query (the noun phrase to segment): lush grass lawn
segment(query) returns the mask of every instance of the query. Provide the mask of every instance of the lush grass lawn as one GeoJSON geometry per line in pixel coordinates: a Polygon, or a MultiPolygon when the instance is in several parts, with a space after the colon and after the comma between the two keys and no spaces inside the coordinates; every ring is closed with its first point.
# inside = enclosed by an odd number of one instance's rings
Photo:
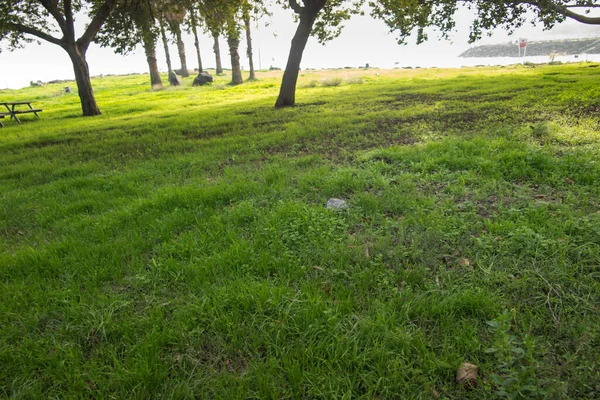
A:
{"type": "Polygon", "coordinates": [[[297,108],[273,109],[281,73],[259,73],[260,81],[229,88],[226,76],[209,88],[184,88],[149,91],[148,76],[108,77],[93,80],[103,116],[81,119],[77,94],[60,94],[64,84],[0,92],[0,100],[31,100],[44,109],[41,120],[25,117],[22,126],[7,121],[0,135],[0,398],[263,398],[482,399],[505,395],[514,398],[599,398],[600,390],[600,65],[583,65],[446,70],[305,72],[301,78],[297,108]],[[468,389],[455,383],[455,371],[465,361],[480,367],[478,386],[468,389]],[[347,199],[351,208],[338,213],[324,208],[329,197],[347,199]],[[345,79],[339,87],[328,87],[338,75],[345,79]]]}

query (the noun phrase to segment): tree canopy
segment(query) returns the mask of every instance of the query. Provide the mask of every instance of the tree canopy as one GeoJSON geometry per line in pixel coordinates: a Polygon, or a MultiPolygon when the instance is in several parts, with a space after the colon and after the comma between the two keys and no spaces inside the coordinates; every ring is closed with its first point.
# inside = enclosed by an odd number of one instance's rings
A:
{"type": "MultiPolygon", "coordinates": [[[[600,8],[600,1],[596,0],[368,0],[370,15],[385,22],[390,29],[398,34],[398,41],[401,45],[415,32],[418,44],[428,39],[427,28],[435,27],[442,38],[448,37],[455,27],[455,16],[459,6],[464,6],[474,11],[475,16],[471,24],[470,41],[475,41],[481,38],[484,33],[498,27],[511,31],[519,27],[532,18],[534,23],[541,23],[546,29],[569,18],[588,24],[600,24],[600,17],[590,16],[591,10],[600,8]]],[[[279,3],[295,12],[299,21],[298,29],[293,40],[276,107],[295,105],[295,87],[303,51],[309,36],[315,36],[320,43],[324,43],[338,36],[343,28],[343,23],[355,14],[364,13],[364,0],[283,0],[278,0],[279,3]]]]}
{"type": "Polygon", "coordinates": [[[118,54],[128,54],[134,51],[138,45],[143,43],[145,35],[150,36],[155,40],[158,36],[158,31],[155,26],[154,21],[154,12],[151,2],[144,0],[133,0],[126,3],[125,2],[118,4],[114,11],[98,33],[96,40],[97,43],[105,47],[111,47],[118,54]]]}
{"type": "MultiPolygon", "coordinates": [[[[473,10],[474,16],[471,24],[470,41],[475,41],[496,28],[512,31],[529,21],[549,28],[569,18],[587,24],[600,25],[600,16],[594,15],[593,11],[600,9],[600,0],[271,0],[40,0],[0,0],[0,43],[5,43],[9,49],[16,49],[36,40],[42,40],[60,46],[68,53],[73,63],[84,115],[95,115],[100,113],[93,96],[85,54],[93,39],[123,55],[143,43],[157,83],[160,79],[156,65],[155,43],[160,30],[156,28],[155,17],[168,22],[180,37],[179,25],[184,19],[186,12],[196,12],[206,30],[212,33],[216,46],[219,34],[227,37],[233,64],[240,65],[237,50],[243,25],[249,38],[249,13],[268,14],[270,7],[276,4],[294,11],[298,22],[298,29],[293,39],[277,106],[293,105],[295,101],[295,88],[303,52],[309,37],[313,36],[322,44],[340,35],[345,21],[354,15],[368,12],[372,17],[384,21],[391,31],[398,33],[398,43],[403,43],[415,32],[418,44],[428,39],[428,27],[435,27],[442,37],[448,37],[455,27],[455,15],[460,6],[473,10]],[[90,21],[78,39],[75,34],[75,15],[85,15],[90,21]]],[[[180,57],[183,50],[179,39],[180,57]]],[[[233,81],[241,82],[241,76],[233,81]]]]}
{"type": "Polygon", "coordinates": [[[118,0],[65,0],[61,2],[57,0],[38,0],[34,1],[18,0],[0,0],[0,41],[6,41],[11,49],[18,48],[37,39],[46,41],[59,46],[67,52],[72,61],[84,116],[100,115],[93,93],[89,76],[89,71],[85,55],[90,44],[116,5],[118,0]],[[76,39],[75,26],[75,17],[77,13],[88,14],[90,21],[82,35],[76,39]]]}
{"type": "Polygon", "coordinates": [[[473,42],[482,38],[485,33],[489,34],[498,27],[511,33],[528,21],[534,24],[541,24],[544,28],[549,29],[569,18],[582,23],[596,25],[600,24],[600,17],[590,15],[594,9],[600,9],[600,1],[596,0],[427,0],[404,1],[400,0],[378,0],[369,2],[373,8],[375,16],[385,21],[390,28],[401,32],[400,41],[404,40],[408,33],[405,28],[412,29],[411,24],[406,24],[406,15],[400,11],[402,7],[409,7],[413,10],[408,15],[419,20],[418,26],[419,30],[417,41],[420,42],[428,38],[422,27],[435,26],[439,28],[443,37],[447,36],[455,26],[454,16],[460,5],[474,11],[475,17],[471,23],[469,41],[473,42]]]}
{"type": "Polygon", "coordinates": [[[77,0],[73,1],[67,0],[60,3],[56,0],[40,0],[34,1],[12,0],[0,0],[0,40],[7,39],[11,48],[15,48],[34,40],[31,36],[63,47],[67,46],[71,40],[75,38],[75,31],[74,22],[76,13],[83,12],[88,13],[91,20],[81,37],[75,41],[81,49],[86,49],[89,45],[117,2],[117,0],[91,0],[85,1],[77,0]]]}

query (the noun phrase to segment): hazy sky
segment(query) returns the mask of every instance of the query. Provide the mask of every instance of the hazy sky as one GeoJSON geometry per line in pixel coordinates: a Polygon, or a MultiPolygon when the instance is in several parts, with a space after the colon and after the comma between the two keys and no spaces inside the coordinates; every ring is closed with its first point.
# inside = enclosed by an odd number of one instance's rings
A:
{"type": "MultiPolygon", "coordinates": [[[[430,34],[430,41],[418,46],[411,40],[409,45],[398,46],[394,33],[390,33],[383,22],[367,17],[356,17],[347,23],[342,35],[324,47],[311,38],[305,50],[302,64],[303,68],[355,67],[366,63],[383,68],[398,66],[423,66],[455,67],[476,63],[485,63],[480,60],[458,59],[458,55],[471,46],[467,42],[471,16],[468,10],[461,10],[457,17],[457,28],[450,41],[438,41],[436,33],[430,34]]],[[[72,79],[74,75],[68,55],[58,46],[46,43],[39,45],[32,43],[24,49],[0,53],[0,88],[16,88],[28,85],[30,81],[60,79],[72,79]]],[[[276,9],[269,21],[261,20],[254,26],[255,66],[267,68],[271,65],[284,68],[291,40],[296,28],[291,11],[276,9]]],[[[600,37],[600,26],[591,26],[568,20],[550,31],[528,25],[520,28],[511,38],[502,30],[494,31],[493,36],[484,38],[479,44],[499,43],[513,41],[520,37],[526,37],[530,40],[539,40],[563,38],[600,37]]],[[[116,55],[112,51],[92,44],[87,56],[91,74],[119,74],[133,72],[147,72],[147,66],[143,49],[139,48],[135,53],[127,56],[116,55]]],[[[215,65],[211,37],[203,35],[201,39],[201,51],[205,68],[215,65]]],[[[189,69],[197,67],[193,39],[190,35],[184,37],[189,69]]],[[[226,40],[221,40],[222,59],[225,67],[230,65],[226,40]]],[[[157,50],[160,70],[166,70],[164,50],[160,46],[157,50]]],[[[243,67],[248,68],[243,39],[239,50],[243,67]]],[[[175,44],[170,49],[174,67],[180,67],[175,44]]],[[[86,21],[80,20],[80,26],[86,21]]]]}

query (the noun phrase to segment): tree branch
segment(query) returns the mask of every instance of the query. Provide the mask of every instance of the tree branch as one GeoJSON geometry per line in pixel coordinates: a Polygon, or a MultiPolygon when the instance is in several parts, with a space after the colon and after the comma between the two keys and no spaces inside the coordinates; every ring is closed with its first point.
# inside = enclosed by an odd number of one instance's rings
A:
{"type": "Polygon", "coordinates": [[[298,14],[301,14],[303,9],[298,3],[297,0],[289,0],[289,4],[292,9],[298,14]]]}
{"type": "MultiPolygon", "coordinates": [[[[568,6],[557,4],[552,1],[548,2],[548,4],[545,3],[541,4],[539,0],[532,0],[528,1],[523,1],[523,3],[529,4],[542,10],[546,7],[552,8],[553,10],[579,22],[592,25],[600,25],[600,17],[590,17],[571,11],[568,6]]],[[[579,5],[575,7],[585,8],[590,6],[579,5]]],[[[597,6],[591,7],[596,8],[597,6]]]]}
{"type": "Polygon", "coordinates": [[[15,31],[35,36],[50,43],[58,45],[62,47],[63,43],[61,40],[39,30],[28,26],[16,23],[7,23],[8,27],[15,31]]]}
{"type": "Polygon", "coordinates": [[[58,24],[63,34],[66,34],[65,30],[66,26],[65,20],[63,16],[58,8],[57,0],[42,0],[41,3],[44,8],[49,12],[58,24]]]}
{"type": "Polygon", "coordinates": [[[571,1],[571,3],[563,4],[564,7],[582,7],[586,8],[590,7],[595,8],[600,6],[597,4],[597,0],[589,0],[587,1],[571,1]]]}
{"type": "Polygon", "coordinates": [[[98,32],[107,18],[108,18],[116,3],[116,0],[105,0],[101,7],[100,7],[90,23],[87,28],[83,35],[77,40],[77,44],[81,50],[85,51],[98,32]]]}
{"type": "Polygon", "coordinates": [[[70,40],[74,40],[75,33],[74,28],[74,20],[72,6],[72,0],[64,0],[63,5],[64,9],[64,13],[66,20],[66,29],[65,36],[70,40]]]}
{"type": "Polygon", "coordinates": [[[596,25],[600,25],[600,17],[590,17],[576,13],[568,9],[564,9],[564,14],[568,17],[585,24],[596,25]]]}

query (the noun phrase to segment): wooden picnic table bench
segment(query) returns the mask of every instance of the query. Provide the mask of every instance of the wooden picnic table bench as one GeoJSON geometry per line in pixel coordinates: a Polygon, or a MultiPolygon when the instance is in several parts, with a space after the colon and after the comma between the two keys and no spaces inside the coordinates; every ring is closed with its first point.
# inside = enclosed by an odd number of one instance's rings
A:
{"type": "MultiPolygon", "coordinates": [[[[8,112],[0,112],[0,119],[5,117],[9,115],[11,119],[16,119],[17,123],[21,123],[21,122],[17,115],[22,114],[33,113],[39,118],[38,112],[42,112],[44,110],[35,108],[31,105],[32,101],[22,101],[18,102],[0,102],[0,106],[4,106],[8,112]],[[21,106],[26,105],[30,108],[26,109],[16,109],[17,106],[21,106]]],[[[4,126],[0,121],[0,127],[4,126]]]]}

